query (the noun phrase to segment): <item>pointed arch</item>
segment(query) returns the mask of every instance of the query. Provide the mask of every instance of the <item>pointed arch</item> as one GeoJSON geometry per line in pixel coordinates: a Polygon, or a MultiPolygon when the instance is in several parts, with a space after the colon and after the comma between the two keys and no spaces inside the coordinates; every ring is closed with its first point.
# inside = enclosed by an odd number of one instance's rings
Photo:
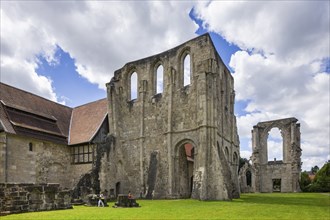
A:
{"type": "Polygon", "coordinates": [[[283,138],[281,132],[281,131],[278,127],[274,127],[268,132],[267,147],[267,156],[268,161],[284,160],[283,159],[283,138]]]}
{"type": "Polygon", "coordinates": [[[247,170],[245,175],[246,181],[246,185],[251,187],[252,185],[252,174],[250,170],[247,170]]]}
{"type": "Polygon", "coordinates": [[[233,163],[234,165],[238,165],[238,155],[235,151],[233,155],[233,163]]]}
{"type": "Polygon", "coordinates": [[[183,69],[184,81],[183,86],[186,86],[191,84],[191,61],[190,54],[188,53],[186,54],[185,55],[183,61],[183,69]]]}
{"type": "Polygon", "coordinates": [[[229,152],[228,147],[225,147],[225,155],[227,160],[229,161],[229,152]]]}
{"type": "Polygon", "coordinates": [[[174,179],[175,185],[173,189],[176,194],[179,195],[179,198],[190,198],[192,195],[194,179],[194,168],[196,151],[198,151],[197,147],[191,139],[185,139],[178,142],[175,146],[174,152],[175,152],[174,172],[175,174],[174,179]]]}
{"type": "Polygon", "coordinates": [[[163,93],[164,82],[163,80],[164,74],[164,70],[163,65],[159,64],[157,68],[155,73],[156,77],[155,84],[156,84],[155,86],[156,90],[156,94],[163,93]]]}

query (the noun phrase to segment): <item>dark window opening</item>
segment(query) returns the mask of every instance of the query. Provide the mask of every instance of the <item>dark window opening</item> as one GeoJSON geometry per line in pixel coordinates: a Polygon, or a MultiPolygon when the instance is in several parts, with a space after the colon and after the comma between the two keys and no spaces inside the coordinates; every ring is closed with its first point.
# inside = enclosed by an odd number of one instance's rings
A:
{"type": "Polygon", "coordinates": [[[252,178],[251,172],[249,171],[247,171],[246,174],[246,180],[247,186],[251,186],[252,178]]]}
{"type": "Polygon", "coordinates": [[[30,141],[29,146],[29,151],[33,151],[33,145],[30,141]]]}
{"type": "Polygon", "coordinates": [[[227,160],[229,160],[229,151],[227,147],[225,147],[225,155],[227,160]]]}
{"type": "Polygon", "coordinates": [[[116,185],[116,199],[118,196],[121,192],[120,193],[121,188],[120,184],[121,186],[120,182],[117,182],[116,185]]]}
{"type": "Polygon", "coordinates": [[[273,192],[281,192],[281,179],[273,179],[273,192]]]}

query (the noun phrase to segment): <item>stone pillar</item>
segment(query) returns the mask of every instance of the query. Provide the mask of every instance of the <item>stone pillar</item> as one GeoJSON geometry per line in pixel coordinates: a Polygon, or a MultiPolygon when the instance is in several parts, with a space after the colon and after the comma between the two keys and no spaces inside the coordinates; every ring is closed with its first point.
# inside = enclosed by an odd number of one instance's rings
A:
{"type": "Polygon", "coordinates": [[[8,163],[8,152],[7,139],[7,135],[4,133],[3,132],[0,136],[0,182],[5,183],[3,182],[7,182],[7,175],[8,169],[7,171],[8,163]]]}
{"type": "Polygon", "coordinates": [[[168,107],[167,112],[168,110],[167,118],[168,116],[167,129],[167,137],[166,141],[167,145],[167,151],[168,171],[168,195],[173,196],[173,187],[172,182],[173,184],[173,178],[172,176],[174,171],[173,168],[173,164],[174,160],[173,159],[175,155],[172,151],[172,118],[173,98],[173,86],[175,86],[175,78],[176,73],[174,68],[169,68],[170,75],[169,79],[168,88],[168,107]]]}
{"type": "Polygon", "coordinates": [[[117,122],[117,118],[118,118],[116,109],[118,108],[117,105],[118,105],[116,97],[117,97],[116,92],[115,82],[111,82],[106,84],[107,88],[108,109],[109,115],[108,113],[109,127],[109,132],[113,134],[116,138],[118,135],[117,122]]]}
{"type": "Polygon", "coordinates": [[[145,184],[144,179],[144,166],[143,168],[144,160],[144,133],[145,125],[144,127],[145,109],[145,94],[147,91],[147,81],[142,79],[140,88],[141,106],[140,127],[140,141],[139,139],[140,145],[140,187],[141,187],[140,191],[144,191],[143,190],[145,184]]]}

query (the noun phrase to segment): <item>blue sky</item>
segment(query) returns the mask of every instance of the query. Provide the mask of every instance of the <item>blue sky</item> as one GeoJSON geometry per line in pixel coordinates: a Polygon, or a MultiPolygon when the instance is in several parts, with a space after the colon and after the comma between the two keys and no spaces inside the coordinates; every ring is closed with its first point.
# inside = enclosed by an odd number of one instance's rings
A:
{"type": "Polygon", "coordinates": [[[58,64],[54,64],[48,63],[44,57],[40,56],[38,57],[40,64],[36,70],[37,73],[51,79],[55,91],[60,100],[65,102],[65,104],[71,107],[75,107],[94,101],[101,99],[106,97],[106,93],[104,89],[101,89],[95,84],[90,83],[86,78],[84,78],[77,73],[74,59],[70,55],[70,54],[64,51],[57,45],[55,56],[58,60],[58,64]]]}
{"type": "MultiPolygon", "coordinates": [[[[96,85],[91,83],[86,79],[80,76],[76,70],[75,61],[73,58],[58,45],[57,44],[55,55],[57,61],[50,63],[41,55],[38,56],[40,63],[36,71],[39,74],[51,79],[53,83],[52,84],[60,100],[65,102],[65,104],[71,107],[75,107],[81,105],[106,97],[105,89],[101,89],[96,85]]],[[[221,35],[211,32],[210,34],[216,49],[227,67],[231,70],[229,63],[232,54],[241,49],[236,46],[227,42],[221,35]]],[[[196,22],[199,27],[195,32],[198,36],[208,32],[209,31],[202,27],[202,21],[194,16],[193,10],[192,8],[189,14],[190,18],[196,22]]],[[[237,113],[244,114],[244,108],[246,105],[246,101],[240,101],[236,107],[237,113]]],[[[129,63],[131,60],[127,60],[129,63]]]]}
{"type": "MultiPolygon", "coordinates": [[[[249,1],[245,2],[223,1],[184,2],[174,1],[126,1],[122,2],[110,1],[1,1],[1,68],[0,81],[31,92],[54,101],[73,107],[106,97],[105,83],[109,82],[115,70],[121,68],[125,63],[165,51],[208,31],[219,54],[232,73],[235,81],[236,98],[235,111],[241,144],[241,157],[251,156],[251,128],[259,122],[295,116],[301,124],[303,156],[303,170],[315,165],[322,166],[325,161],[329,160],[330,107],[329,92],[330,52],[329,39],[329,1],[249,1]]],[[[269,145],[273,146],[272,157],[280,158],[278,151],[280,143],[278,132],[272,130],[269,145]]]]}

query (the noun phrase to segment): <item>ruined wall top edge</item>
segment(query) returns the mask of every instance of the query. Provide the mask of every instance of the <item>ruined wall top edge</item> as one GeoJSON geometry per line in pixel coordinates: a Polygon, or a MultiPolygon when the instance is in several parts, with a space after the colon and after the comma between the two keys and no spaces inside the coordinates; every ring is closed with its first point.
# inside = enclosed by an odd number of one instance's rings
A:
{"type": "Polygon", "coordinates": [[[286,124],[294,122],[294,123],[298,121],[299,120],[294,117],[290,117],[290,118],[279,119],[267,121],[260,122],[256,125],[253,127],[259,127],[268,126],[270,124],[275,124],[277,123],[286,124]]]}
{"type": "Polygon", "coordinates": [[[122,68],[115,70],[113,78],[117,78],[120,73],[124,70],[126,69],[130,69],[131,67],[147,63],[160,61],[161,59],[162,58],[167,57],[174,56],[181,51],[184,51],[186,47],[188,49],[190,44],[196,44],[202,40],[207,41],[208,44],[214,52],[215,57],[218,59],[218,62],[225,67],[227,72],[230,73],[229,69],[225,66],[220,56],[217,52],[209,33],[205,33],[205,34],[199,36],[183,43],[175,47],[160,53],[150,56],[137,60],[126,63],[122,68]]]}

